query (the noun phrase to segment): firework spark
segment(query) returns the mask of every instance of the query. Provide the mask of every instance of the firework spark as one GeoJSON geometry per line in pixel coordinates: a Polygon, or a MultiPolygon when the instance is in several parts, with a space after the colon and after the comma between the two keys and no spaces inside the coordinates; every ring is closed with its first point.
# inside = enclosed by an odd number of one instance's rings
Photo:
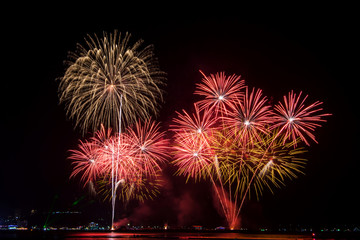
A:
{"type": "Polygon", "coordinates": [[[64,75],[60,80],[59,91],[60,103],[64,103],[69,118],[75,120],[75,126],[81,128],[83,133],[89,130],[97,130],[102,123],[107,128],[111,128],[118,129],[120,119],[119,114],[121,104],[123,119],[122,125],[125,126],[134,122],[139,118],[144,120],[148,118],[152,113],[156,114],[159,108],[159,102],[162,101],[162,92],[161,88],[165,79],[164,74],[158,67],[153,52],[153,46],[151,45],[141,48],[142,40],[137,41],[134,45],[129,45],[130,34],[127,33],[123,36],[115,30],[113,34],[104,33],[102,38],[87,36],[85,46],[78,45],[76,52],[69,54],[68,67],[64,75]]]}

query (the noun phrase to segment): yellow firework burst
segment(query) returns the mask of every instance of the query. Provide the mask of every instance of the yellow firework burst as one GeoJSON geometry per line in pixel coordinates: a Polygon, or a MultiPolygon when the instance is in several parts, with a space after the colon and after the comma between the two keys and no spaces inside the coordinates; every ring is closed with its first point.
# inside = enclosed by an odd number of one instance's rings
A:
{"type": "Polygon", "coordinates": [[[300,141],[300,137],[296,142],[289,142],[284,144],[282,138],[273,138],[277,135],[277,131],[273,131],[272,134],[264,135],[261,139],[251,150],[251,154],[254,158],[258,166],[258,171],[254,173],[256,174],[265,181],[267,186],[271,189],[271,186],[281,187],[286,179],[290,179],[297,178],[298,174],[304,174],[303,170],[305,167],[307,160],[301,157],[300,156],[307,151],[303,147],[299,147],[293,148],[300,141]]]}
{"type": "MultiPolygon", "coordinates": [[[[124,202],[128,202],[132,200],[136,200],[142,202],[149,199],[152,200],[159,195],[163,182],[160,171],[155,172],[157,173],[151,176],[147,176],[139,174],[130,179],[126,180],[120,180],[116,187],[116,197],[124,202]]],[[[112,197],[111,189],[109,186],[109,181],[105,177],[97,181],[98,192],[100,197],[102,197],[104,201],[108,200],[111,201],[112,197]]]]}
{"type": "Polygon", "coordinates": [[[75,120],[75,126],[81,128],[83,133],[89,130],[97,130],[102,123],[106,128],[111,127],[118,131],[121,110],[122,120],[122,125],[133,123],[138,119],[146,119],[152,114],[157,114],[163,93],[162,88],[164,84],[165,77],[165,73],[159,69],[154,53],[152,44],[141,48],[143,42],[141,39],[132,45],[129,44],[130,34],[126,33],[124,36],[116,31],[110,34],[104,33],[102,38],[88,35],[85,39],[86,43],[85,46],[78,44],[76,51],[69,54],[68,66],[63,77],[60,78],[59,91],[60,103],[64,103],[69,118],[75,120]]]}
{"type": "MultiPolygon", "coordinates": [[[[229,138],[229,130],[223,129],[215,134],[214,142],[214,147],[218,160],[219,170],[216,174],[220,177],[223,184],[228,185],[234,190],[233,194],[241,197],[244,195],[245,191],[249,184],[257,166],[257,162],[256,161],[251,154],[251,148],[255,146],[248,142],[246,143],[233,136],[229,138]]],[[[261,178],[255,177],[254,183],[252,187],[256,190],[262,188],[263,182],[261,178]]]]}
{"type": "Polygon", "coordinates": [[[243,197],[247,188],[250,186],[250,181],[253,178],[249,194],[249,198],[253,191],[258,199],[262,194],[264,189],[268,188],[271,192],[273,187],[279,187],[283,186],[286,179],[290,179],[297,178],[298,174],[304,174],[303,170],[306,164],[306,159],[298,157],[307,150],[300,147],[294,148],[294,142],[284,144],[281,138],[275,138],[278,132],[274,131],[265,134],[261,134],[259,140],[249,144],[244,145],[243,141],[237,141],[233,138],[229,138],[229,134],[224,131],[218,131],[213,141],[215,152],[219,161],[219,173],[217,175],[221,176],[222,183],[231,185],[234,190],[234,194],[243,197]]]}

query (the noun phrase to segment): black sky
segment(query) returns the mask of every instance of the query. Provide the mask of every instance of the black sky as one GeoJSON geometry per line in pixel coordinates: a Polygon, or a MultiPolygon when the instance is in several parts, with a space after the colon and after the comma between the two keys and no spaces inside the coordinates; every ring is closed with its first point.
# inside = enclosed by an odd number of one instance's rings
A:
{"type": "MultiPolygon", "coordinates": [[[[55,7],[45,11],[14,11],[11,21],[5,21],[2,31],[2,73],[1,120],[2,132],[0,166],[0,216],[11,214],[17,209],[49,209],[55,197],[59,195],[57,208],[67,208],[77,199],[87,194],[76,181],[69,181],[70,167],[67,150],[75,148],[80,134],[71,121],[67,120],[63,106],[58,103],[56,78],[61,77],[65,70],[63,62],[67,56],[67,52],[75,50],[76,43],[83,43],[85,35],[117,29],[121,32],[131,32],[133,40],[144,39],[145,44],[154,44],[161,69],[167,72],[166,100],[159,118],[165,128],[173,116],[175,110],[188,109],[192,106],[195,84],[201,80],[199,69],[208,74],[220,71],[241,75],[249,86],[263,89],[265,95],[277,101],[291,89],[309,94],[309,101],[322,100],[325,111],[333,114],[316,133],[319,144],[312,144],[306,157],[309,161],[305,176],[288,183],[283,189],[276,190],[274,195],[267,192],[259,202],[251,201],[244,210],[244,221],[255,221],[286,223],[359,223],[359,185],[358,124],[357,75],[355,71],[356,47],[358,26],[348,8],[335,6],[326,11],[303,9],[282,14],[244,14],[246,10],[236,10],[230,6],[214,7],[210,9],[197,8],[190,11],[187,7],[171,7],[160,10],[145,9],[138,11],[134,6],[126,11],[113,9],[109,14],[100,14],[90,11],[77,12],[69,6],[55,13],[55,7]]],[[[163,195],[157,203],[146,203],[153,209],[157,207],[155,221],[179,221],[181,203],[191,202],[193,206],[184,218],[190,218],[191,212],[196,211],[193,221],[208,223],[211,218],[218,224],[218,216],[213,206],[210,194],[201,184],[185,184],[182,178],[169,176],[168,199],[163,195]],[[177,216],[169,216],[169,212],[177,216]]]]}

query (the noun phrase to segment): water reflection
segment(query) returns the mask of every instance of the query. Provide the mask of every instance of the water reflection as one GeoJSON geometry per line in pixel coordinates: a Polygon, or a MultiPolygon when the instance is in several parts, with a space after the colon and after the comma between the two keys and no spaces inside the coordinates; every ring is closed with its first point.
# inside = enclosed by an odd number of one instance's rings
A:
{"type": "Polygon", "coordinates": [[[207,233],[202,232],[196,233],[176,232],[142,233],[121,233],[113,232],[109,233],[99,232],[85,232],[80,233],[70,233],[66,235],[65,239],[72,240],[109,240],[113,239],[122,240],[130,239],[143,240],[177,239],[182,240],[190,239],[194,240],[199,239],[221,239],[225,240],[230,239],[236,239],[240,240],[247,239],[268,239],[291,240],[299,239],[306,240],[313,240],[314,238],[310,235],[301,235],[267,234],[257,234],[231,233],[226,232],[226,233],[221,232],[207,233]]]}

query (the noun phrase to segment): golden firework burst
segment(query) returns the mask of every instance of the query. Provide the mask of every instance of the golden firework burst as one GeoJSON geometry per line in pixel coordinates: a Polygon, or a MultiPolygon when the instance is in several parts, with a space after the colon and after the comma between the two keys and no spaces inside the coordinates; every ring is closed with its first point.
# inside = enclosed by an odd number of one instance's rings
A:
{"type": "Polygon", "coordinates": [[[75,120],[75,127],[79,127],[85,133],[89,130],[96,131],[102,123],[106,128],[112,128],[119,131],[120,114],[122,119],[121,123],[122,127],[134,122],[138,119],[146,119],[152,114],[158,114],[159,104],[162,100],[165,73],[159,69],[157,61],[154,55],[154,49],[152,45],[141,48],[143,40],[139,40],[134,45],[129,44],[130,34],[126,33],[124,36],[116,31],[107,35],[104,31],[102,39],[96,35],[93,37],[89,35],[85,38],[86,44],[82,45],[78,44],[76,51],[69,54],[68,66],[63,77],[60,78],[59,91],[60,103],[64,103],[67,114],[69,118],[75,120]]]}

